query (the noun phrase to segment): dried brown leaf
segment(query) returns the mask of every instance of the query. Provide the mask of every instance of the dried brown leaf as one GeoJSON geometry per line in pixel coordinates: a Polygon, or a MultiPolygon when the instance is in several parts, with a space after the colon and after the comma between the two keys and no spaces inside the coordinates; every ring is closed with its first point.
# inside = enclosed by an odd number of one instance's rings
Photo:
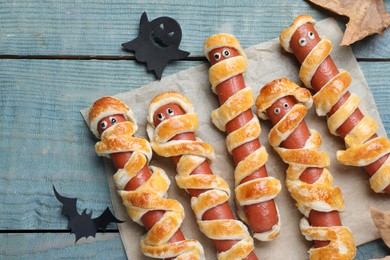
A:
{"type": "Polygon", "coordinates": [[[378,230],[380,235],[384,242],[389,248],[390,246],[390,211],[382,211],[373,207],[371,207],[371,215],[374,222],[378,230]]]}
{"type": "Polygon", "coordinates": [[[330,11],[341,15],[349,17],[349,21],[346,26],[346,30],[342,40],[341,45],[349,45],[370,35],[377,33],[382,34],[389,25],[390,27],[390,15],[388,14],[383,0],[307,0],[330,11]]]}
{"type": "Polygon", "coordinates": [[[369,259],[372,260],[390,260],[390,256],[386,256],[382,258],[369,259]]]}

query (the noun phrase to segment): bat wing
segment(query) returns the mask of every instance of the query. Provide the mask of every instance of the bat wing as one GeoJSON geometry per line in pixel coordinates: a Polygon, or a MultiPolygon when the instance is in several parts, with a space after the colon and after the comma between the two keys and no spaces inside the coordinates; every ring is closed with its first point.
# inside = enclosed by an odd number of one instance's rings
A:
{"type": "Polygon", "coordinates": [[[104,231],[105,231],[109,223],[122,223],[125,221],[118,220],[112,213],[108,207],[107,207],[105,211],[98,217],[92,220],[95,224],[96,230],[101,229],[104,231]]]}
{"type": "Polygon", "coordinates": [[[77,212],[76,203],[77,205],[77,198],[68,198],[60,195],[57,191],[53,184],[53,188],[56,198],[63,204],[62,209],[62,215],[65,215],[68,219],[68,227],[70,230],[70,232],[75,234],[76,238],[75,243],[82,237],[95,236],[96,230],[91,219],[91,214],[87,214],[85,210],[81,215],[77,212]]]}
{"type": "Polygon", "coordinates": [[[71,233],[75,234],[76,238],[75,242],[77,242],[80,238],[84,237],[87,238],[91,236],[95,237],[96,233],[97,230],[91,217],[92,216],[92,212],[88,213],[84,210],[81,215],[69,220],[69,228],[71,229],[71,233]]]}
{"type": "Polygon", "coordinates": [[[76,238],[76,242],[83,237],[87,238],[91,236],[95,237],[97,230],[101,229],[105,230],[108,224],[112,222],[119,223],[124,222],[115,218],[115,217],[111,212],[108,207],[98,218],[92,219],[92,212],[88,213],[84,210],[80,215],[78,212],[76,206],[77,202],[77,198],[68,198],[60,195],[57,191],[53,184],[53,190],[57,199],[63,204],[62,209],[62,214],[68,217],[68,228],[70,228],[71,232],[75,234],[76,238]]]}
{"type": "Polygon", "coordinates": [[[56,197],[58,201],[59,201],[63,204],[62,209],[62,215],[64,215],[68,217],[68,219],[71,219],[75,217],[79,216],[79,214],[77,211],[76,205],[77,203],[77,198],[68,198],[60,195],[55,188],[53,184],[53,189],[56,197]]]}

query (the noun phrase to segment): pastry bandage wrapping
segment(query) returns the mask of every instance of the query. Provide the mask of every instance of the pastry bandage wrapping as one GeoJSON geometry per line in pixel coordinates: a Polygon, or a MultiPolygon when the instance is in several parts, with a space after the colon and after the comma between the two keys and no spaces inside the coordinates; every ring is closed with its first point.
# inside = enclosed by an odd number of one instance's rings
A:
{"type": "Polygon", "coordinates": [[[199,139],[195,141],[187,140],[169,140],[179,133],[190,132],[196,132],[198,124],[197,117],[189,100],[180,94],[175,92],[166,92],[156,97],[151,103],[149,108],[147,132],[153,149],[158,154],[166,157],[181,156],[176,168],[177,170],[176,180],[179,187],[185,190],[192,189],[207,189],[197,197],[191,197],[191,206],[195,214],[200,230],[209,238],[215,240],[240,240],[227,251],[222,252],[218,254],[218,259],[241,259],[245,258],[250,254],[254,247],[253,242],[246,227],[242,222],[232,219],[206,220],[202,220],[202,216],[206,211],[224,203],[229,201],[230,191],[228,184],[219,176],[208,174],[191,174],[196,168],[206,160],[211,161],[214,157],[214,149],[208,144],[199,139]],[[172,117],[163,121],[156,127],[154,127],[153,118],[156,109],[167,104],[175,104],[180,105],[185,112],[185,114],[172,117]],[[182,122],[190,122],[192,123],[186,124],[182,122]]]}
{"type": "MultiPolygon", "coordinates": [[[[248,220],[243,207],[247,205],[251,205],[271,200],[275,198],[279,193],[281,189],[280,181],[275,178],[270,176],[256,179],[241,183],[241,181],[255,172],[265,165],[268,159],[268,155],[264,147],[262,146],[238,163],[234,171],[235,181],[235,189],[236,201],[238,205],[238,215],[244,222],[248,224],[248,220]],[[257,187],[267,187],[262,190],[257,187]]],[[[220,47],[230,47],[236,49],[240,56],[230,57],[211,66],[209,70],[209,78],[213,92],[216,93],[216,87],[221,83],[229,79],[245,72],[247,61],[246,57],[238,42],[235,37],[227,34],[219,34],[210,37],[206,40],[204,50],[207,58],[211,50],[220,47]]],[[[226,132],[226,124],[239,115],[251,108],[254,104],[254,98],[252,88],[246,87],[228,98],[220,107],[212,112],[211,116],[213,124],[221,131],[226,132]]],[[[231,155],[233,150],[241,145],[259,138],[261,131],[260,123],[257,117],[253,115],[253,118],[240,128],[228,134],[226,138],[226,144],[229,152],[231,155]]],[[[268,241],[272,240],[279,234],[280,228],[280,218],[278,211],[278,223],[273,226],[271,230],[260,233],[254,233],[254,237],[262,241],[268,241]]]]}
{"type": "Polygon", "coordinates": [[[331,241],[327,246],[309,249],[310,259],[352,259],[355,254],[355,244],[352,234],[348,228],[342,226],[320,227],[310,226],[307,220],[312,209],[321,212],[339,211],[344,211],[344,205],[340,188],[332,186],[333,178],[331,174],[325,167],[329,167],[330,161],[326,152],[320,151],[318,149],[322,142],[319,133],[314,130],[310,130],[310,136],[306,141],[304,147],[293,149],[284,148],[280,146],[301,123],[312,103],[312,99],[309,91],[298,86],[294,83],[286,79],[280,79],[267,84],[261,91],[256,101],[259,117],[265,119],[269,119],[266,111],[276,100],[288,96],[294,97],[297,103],[293,106],[271,130],[268,137],[271,144],[285,163],[289,164],[286,174],[286,185],[291,195],[296,201],[296,205],[300,211],[305,217],[301,221],[300,229],[307,239],[312,240],[331,241]],[[311,184],[300,180],[301,174],[309,167],[322,168],[322,173],[318,180],[311,184]]]}
{"type": "MultiPolygon", "coordinates": [[[[180,227],[185,216],[183,206],[176,200],[165,198],[170,184],[170,180],[163,169],[156,167],[150,166],[151,177],[136,189],[131,191],[125,190],[126,184],[133,179],[142,168],[147,167],[152,156],[152,150],[149,143],[144,139],[134,137],[133,135],[137,128],[135,121],[124,121],[113,125],[104,131],[101,136],[101,141],[97,142],[95,146],[96,153],[100,156],[110,157],[110,153],[129,152],[132,154],[123,168],[118,170],[113,177],[120,196],[130,218],[138,224],[143,225],[141,218],[145,214],[150,211],[160,210],[165,211],[163,215],[141,239],[140,244],[142,253],[147,256],[155,258],[194,259],[204,259],[204,253],[202,245],[196,240],[191,240],[187,239],[173,243],[169,242],[170,239],[180,227]]],[[[111,97],[106,97],[111,103],[116,103],[124,107],[123,111],[113,108],[108,104],[106,110],[96,103],[91,109],[92,113],[98,109],[102,109],[96,115],[92,115],[93,119],[89,122],[97,122],[106,116],[116,114],[121,114],[125,111],[131,111],[124,103],[111,97]],[[107,110],[111,112],[108,115],[107,110]]],[[[97,123],[89,126],[95,130],[94,133],[97,133],[97,123]]]]}
{"type": "MultiPolygon", "coordinates": [[[[344,139],[347,149],[342,151],[337,151],[337,159],[343,164],[362,167],[370,164],[390,153],[390,140],[386,137],[376,137],[368,141],[377,131],[377,124],[371,117],[364,115],[363,119],[346,135],[344,139]]],[[[347,92],[352,80],[348,72],[341,70],[338,74],[326,83],[313,97],[316,108],[316,111],[319,116],[325,116],[331,109],[344,95],[347,92]]],[[[329,56],[332,47],[331,43],[325,36],[309,53],[302,63],[299,73],[299,77],[304,83],[306,87],[311,88],[311,81],[316,71],[323,61],[329,56]]],[[[338,135],[336,131],[339,126],[341,126],[358,107],[359,103],[359,99],[356,95],[352,93],[341,107],[332,115],[328,119],[328,128],[333,135],[338,135]]],[[[390,155],[381,167],[374,173],[370,179],[371,188],[378,193],[384,192],[385,188],[390,185],[390,155]]],[[[315,23],[314,19],[308,15],[301,15],[295,19],[293,25],[283,31],[280,36],[280,42],[282,46],[286,51],[291,52],[290,43],[292,36],[299,27],[307,23],[315,23]]]]}

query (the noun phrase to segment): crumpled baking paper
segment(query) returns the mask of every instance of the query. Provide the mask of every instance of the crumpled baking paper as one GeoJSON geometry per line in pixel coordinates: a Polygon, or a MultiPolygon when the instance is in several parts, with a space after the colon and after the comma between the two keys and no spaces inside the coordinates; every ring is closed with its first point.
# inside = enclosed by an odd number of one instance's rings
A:
{"type": "MultiPolygon", "coordinates": [[[[174,90],[182,93],[192,101],[195,110],[198,114],[200,129],[196,135],[214,147],[216,158],[211,166],[214,173],[221,176],[226,180],[233,191],[234,181],[233,174],[234,166],[225,146],[225,133],[220,132],[211,122],[210,113],[219,106],[217,96],[212,92],[208,79],[209,64],[206,63],[169,76],[140,88],[125,93],[121,93],[115,96],[122,100],[134,111],[139,128],[134,136],[147,138],[146,131],[146,114],[150,100],[158,94],[165,91],[174,90]]],[[[318,130],[322,137],[323,143],[320,149],[328,152],[331,160],[330,170],[334,177],[334,185],[339,186],[342,190],[345,203],[345,211],[341,213],[342,223],[352,230],[357,246],[380,237],[371,219],[369,205],[384,210],[390,210],[390,204],[388,195],[374,193],[370,188],[368,174],[361,168],[344,166],[337,161],[335,155],[337,150],[345,149],[343,139],[331,135],[327,129],[326,118],[316,116],[313,105],[305,119],[309,127],[318,130]]],[[[295,202],[291,197],[285,186],[285,171],[288,167],[273,150],[270,146],[267,138],[271,125],[269,121],[260,121],[262,129],[260,141],[266,148],[269,154],[269,160],[266,165],[269,175],[278,178],[283,184],[282,191],[276,199],[280,212],[282,225],[280,235],[272,242],[260,242],[255,240],[255,251],[260,259],[303,259],[308,258],[307,250],[312,246],[312,241],[306,241],[299,229],[299,223],[302,216],[295,206],[295,202]]],[[[267,42],[253,46],[245,50],[248,58],[248,64],[245,76],[246,84],[252,88],[256,98],[261,88],[267,83],[275,79],[286,77],[303,86],[298,77],[299,66],[293,55],[283,52],[277,38],[267,42]]],[[[361,99],[360,109],[370,115],[380,123],[378,135],[386,135],[373,98],[363,74],[350,48],[339,46],[343,34],[334,19],[327,19],[317,23],[316,28],[321,35],[328,36],[334,45],[331,55],[338,67],[349,71],[354,79],[349,91],[356,93],[361,99]]],[[[203,235],[198,229],[194,215],[190,206],[190,197],[182,190],[177,187],[174,177],[176,172],[171,160],[154,155],[150,165],[162,167],[170,177],[171,183],[168,197],[176,199],[184,206],[186,217],[181,229],[187,238],[198,239],[203,245],[207,259],[216,259],[216,252],[212,242],[203,235]]],[[[137,259],[147,259],[139,250],[139,241],[145,230],[129,218],[126,213],[112,181],[112,175],[116,172],[111,161],[107,159],[105,164],[110,186],[111,195],[116,216],[120,219],[128,222],[118,225],[120,233],[128,258],[137,259]]],[[[88,109],[81,111],[86,120],[88,114],[88,109]]],[[[233,201],[234,193],[232,191],[231,206],[235,208],[233,201]]]]}

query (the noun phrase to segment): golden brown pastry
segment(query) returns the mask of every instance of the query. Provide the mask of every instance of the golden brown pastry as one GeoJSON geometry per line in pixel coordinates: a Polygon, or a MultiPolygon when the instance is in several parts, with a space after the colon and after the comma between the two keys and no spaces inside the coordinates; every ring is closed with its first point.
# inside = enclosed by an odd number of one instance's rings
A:
{"type": "Polygon", "coordinates": [[[320,38],[314,27],[315,21],[310,15],[300,15],[294,21],[294,23],[280,34],[280,43],[285,50],[294,54],[301,64],[299,76],[307,88],[312,88],[317,92],[313,98],[316,108],[317,114],[321,116],[327,115],[329,129],[332,134],[341,136],[346,142],[346,150],[337,152],[337,158],[343,164],[362,167],[372,176],[370,179],[371,187],[374,191],[379,193],[384,192],[390,194],[390,140],[386,137],[380,137],[376,135],[377,127],[377,123],[370,117],[362,113],[359,108],[359,97],[348,91],[350,85],[352,80],[348,72],[342,70],[338,70],[330,56],[332,44],[326,37],[320,38]]]}
{"type": "Polygon", "coordinates": [[[338,187],[332,186],[333,177],[327,168],[330,163],[327,153],[318,150],[322,142],[319,132],[307,128],[304,118],[312,104],[312,98],[308,90],[300,87],[288,79],[278,79],[269,83],[262,88],[256,102],[259,117],[263,119],[270,119],[274,125],[268,136],[270,143],[285,163],[289,164],[286,174],[286,185],[292,196],[297,201],[296,205],[304,216],[301,221],[300,226],[301,231],[308,240],[325,241],[331,241],[327,244],[322,244],[317,242],[316,246],[309,250],[310,259],[352,259],[355,255],[356,248],[352,234],[347,227],[342,226],[338,212],[344,211],[344,206],[341,191],[338,187]],[[308,220],[312,223],[319,223],[321,224],[310,225],[308,220]]]}
{"type": "Polygon", "coordinates": [[[185,239],[180,230],[185,214],[182,205],[176,200],[165,198],[170,184],[170,180],[163,169],[157,167],[149,166],[149,162],[152,156],[152,150],[148,141],[144,139],[132,136],[137,129],[133,113],[124,103],[114,97],[103,97],[94,103],[89,112],[89,125],[91,130],[100,141],[96,143],[95,148],[98,155],[110,158],[117,162],[118,155],[124,155],[128,158],[121,165],[115,164],[119,168],[113,178],[128,214],[133,221],[145,227],[150,225],[148,232],[141,239],[141,251],[147,256],[155,258],[194,259],[204,259],[203,246],[196,240],[185,239]],[[142,184],[134,188],[132,181],[140,174],[150,175],[142,184]],[[155,221],[155,217],[158,212],[163,212],[159,219],[155,221]]]}
{"type": "Polygon", "coordinates": [[[217,249],[219,259],[243,259],[252,254],[253,242],[246,227],[241,221],[235,220],[231,212],[228,202],[230,195],[230,190],[228,185],[220,176],[214,175],[209,167],[209,163],[214,159],[214,150],[209,144],[196,137],[195,133],[198,129],[198,120],[191,103],[186,97],[176,92],[164,92],[153,99],[150,103],[147,120],[147,131],[153,150],[158,154],[165,157],[172,157],[176,165],[177,174],[175,178],[178,186],[183,189],[191,195],[191,206],[195,214],[200,230],[209,238],[213,240],[217,249]]]}
{"type": "Polygon", "coordinates": [[[247,61],[246,56],[238,41],[233,35],[221,33],[209,37],[204,44],[204,53],[210,62],[209,78],[213,92],[219,96],[220,106],[211,113],[212,122],[220,131],[227,132],[226,143],[228,151],[232,156],[236,166],[234,173],[235,181],[235,193],[239,217],[254,231],[254,237],[262,241],[271,241],[278,236],[281,224],[278,208],[274,200],[281,190],[281,184],[276,178],[269,176],[265,165],[268,160],[268,155],[264,146],[260,145],[259,138],[261,131],[259,119],[250,111],[254,104],[254,97],[251,88],[245,85],[243,74],[246,69],[247,61]]]}

